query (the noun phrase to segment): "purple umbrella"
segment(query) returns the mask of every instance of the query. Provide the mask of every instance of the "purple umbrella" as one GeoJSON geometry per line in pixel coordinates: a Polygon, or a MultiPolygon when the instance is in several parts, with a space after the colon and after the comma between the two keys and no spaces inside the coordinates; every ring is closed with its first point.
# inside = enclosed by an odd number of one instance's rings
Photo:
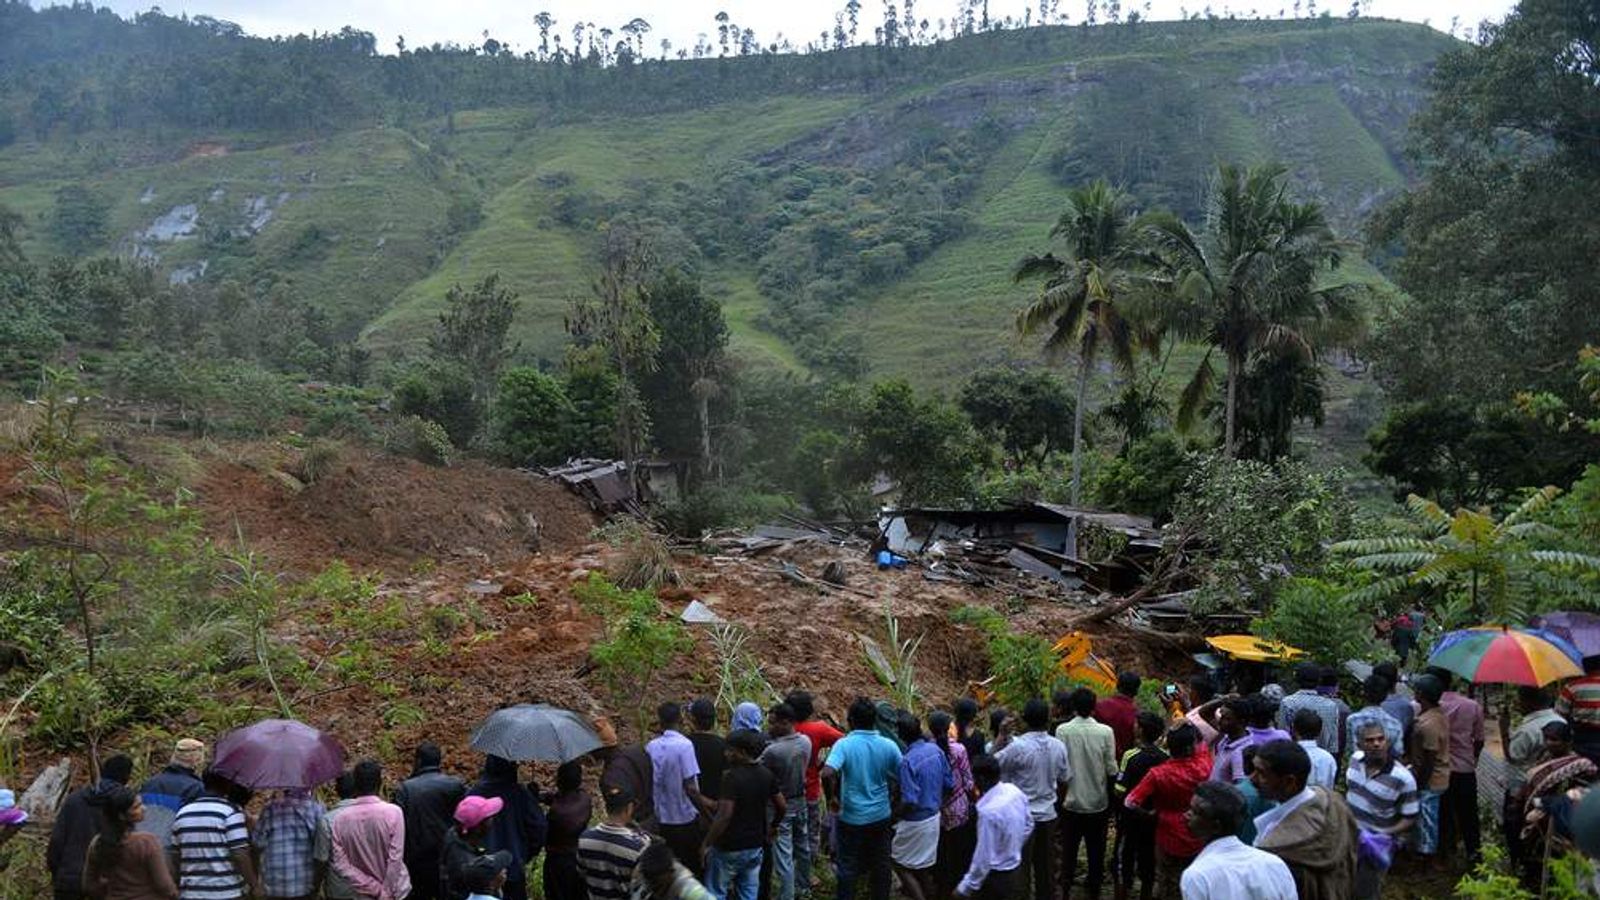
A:
{"type": "Polygon", "coordinates": [[[269,719],[231,731],[220,739],[216,745],[213,768],[238,784],[254,789],[310,788],[337,778],[344,768],[345,750],[330,736],[298,721],[282,719],[269,719]]]}
{"type": "Polygon", "coordinates": [[[1532,623],[1537,627],[1553,632],[1569,641],[1585,657],[1600,655],[1600,615],[1580,612],[1570,612],[1562,611],[1535,617],[1532,623]]]}

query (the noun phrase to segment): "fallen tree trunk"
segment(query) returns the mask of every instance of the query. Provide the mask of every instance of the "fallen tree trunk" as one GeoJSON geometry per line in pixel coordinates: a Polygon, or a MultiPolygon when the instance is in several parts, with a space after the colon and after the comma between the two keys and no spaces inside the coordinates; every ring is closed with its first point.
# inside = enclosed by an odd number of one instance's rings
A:
{"type": "Polygon", "coordinates": [[[33,819],[42,823],[53,821],[70,785],[72,766],[70,759],[63,757],[58,763],[45,768],[18,800],[18,806],[33,819]]]}
{"type": "Polygon", "coordinates": [[[1180,535],[1175,543],[1162,555],[1158,568],[1151,572],[1144,585],[1130,595],[1080,615],[1069,622],[1069,627],[1076,629],[1106,621],[1141,603],[1154,598],[1167,589],[1181,572],[1181,564],[1188,541],[1187,536],[1180,535]]]}

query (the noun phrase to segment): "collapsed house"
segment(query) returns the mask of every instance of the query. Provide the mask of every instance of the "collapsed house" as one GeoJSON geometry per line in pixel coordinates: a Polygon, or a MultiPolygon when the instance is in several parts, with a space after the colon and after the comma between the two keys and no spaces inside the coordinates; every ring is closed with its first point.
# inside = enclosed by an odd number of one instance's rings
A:
{"type": "Polygon", "coordinates": [[[603,515],[622,513],[643,517],[645,506],[651,503],[675,500],[679,495],[681,464],[663,460],[638,460],[636,466],[638,471],[637,486],[629,474],[629,465],[626,461],[583,458],[571,460],[561,466],[541,469],[540,474],[557,480],[585,500],[594,511],[603,515]]]}
{"type": "Polygon", "coordinates": [[[1016,569],[1046,579],[1066,588],[1119,594],[1134,590],[1149,572],[1161,550],[1161,534],[1148,517],[1035,502],[994,510],[914,508],[884,511],[878,519],[879,545],[897,555],[924,560],[930,572],[944,578],[977,581],[1016,569]]]}

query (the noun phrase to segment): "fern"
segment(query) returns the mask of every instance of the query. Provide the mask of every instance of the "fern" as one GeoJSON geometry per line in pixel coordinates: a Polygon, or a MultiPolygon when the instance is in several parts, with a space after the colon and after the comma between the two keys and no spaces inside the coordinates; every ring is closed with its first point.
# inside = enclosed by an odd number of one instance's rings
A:
{"type": "Polygon", "coordinates": [[[1437,558],[1435,554],[1420,550],[1418,551],[1379,553],[1360,557],[1353,561],[1360,567],[1384,570],[1418,570],[1437,558]]]}
{"type": "Polygon", "coordinates": [[[1536,550],[1529,553],[1531,558],[1550,565],[1570,569],[1582,569],[1596,572],[1600,572],[1600,557],[1592,556],[1569,551],[1555,550],[1536,550]]]}
{"type": "Polygon", "coordinates": [[[1406,506],[1423,524],[1441,534],[1448,529],[1452,522],[1452,517],[1443,510],[1438,504],[1412,493],[1407,497],[1406,506]]]}
{"type": "Polygon", "coordinates": [[[1329,549],[1337,554],[1364,556],[1392,553],[1430,551],[1434,549],[1433,542],[1418,538],[1398,536],[1358,539],[1337,542],[1329,549]]]}
{"type": "Polygon", "coordinates": [[[1550,505],[1561,492],[1559,488],[1552,486],[1547,486],[1537,490],[1519,505],[1517,509],[1506,516],[1501,524],[1501,528],[1510,527],[1530,518],[1550,505]]]}

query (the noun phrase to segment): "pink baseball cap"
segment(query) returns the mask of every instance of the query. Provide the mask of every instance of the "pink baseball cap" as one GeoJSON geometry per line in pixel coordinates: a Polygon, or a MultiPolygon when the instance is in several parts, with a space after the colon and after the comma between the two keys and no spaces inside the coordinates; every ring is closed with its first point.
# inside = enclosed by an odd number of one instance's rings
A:
{"type": "Polygon", "coordinates": [[[471,830],[502,811],[504,804],[503,799],[469,796],[459,802],[454,814],[455,821],[465,830],[471,830]]]}

